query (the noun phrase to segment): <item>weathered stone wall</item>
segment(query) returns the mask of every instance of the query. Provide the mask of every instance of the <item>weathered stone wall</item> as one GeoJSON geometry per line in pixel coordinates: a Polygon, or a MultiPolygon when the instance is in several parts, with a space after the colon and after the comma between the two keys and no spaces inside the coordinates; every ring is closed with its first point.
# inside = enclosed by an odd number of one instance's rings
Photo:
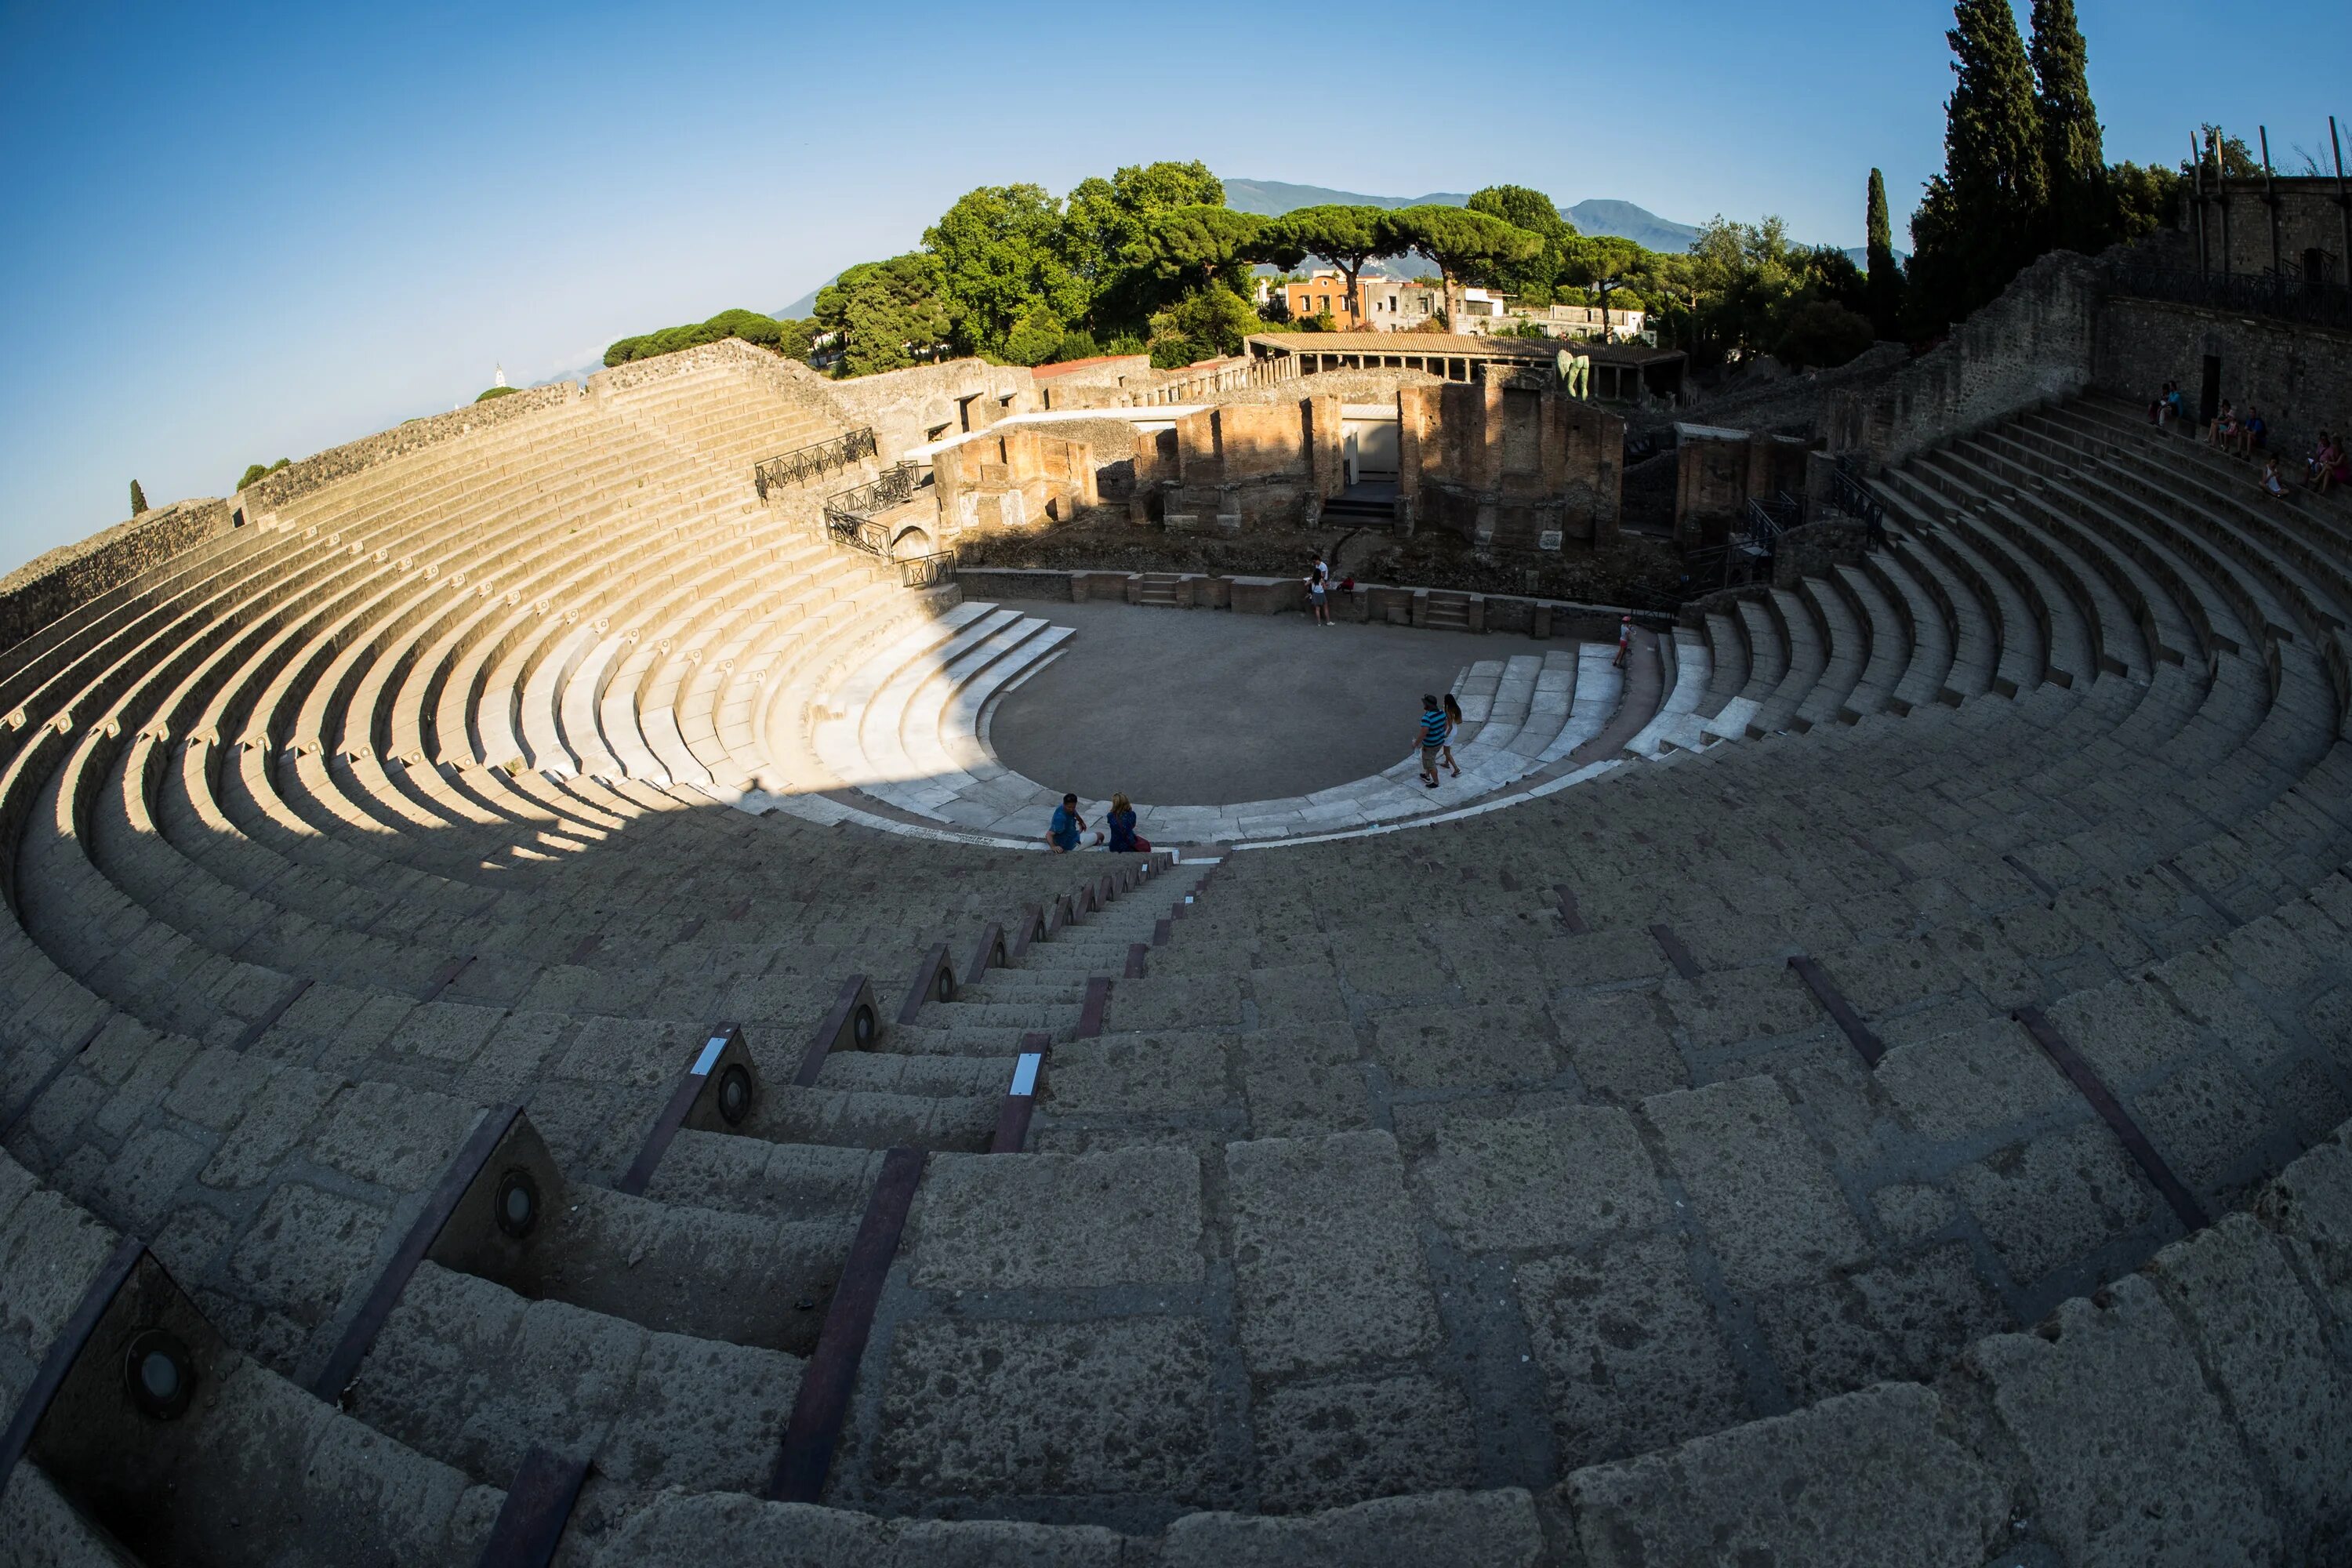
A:
{"type": "Polygon", "coordinates": [[[1296,527],[1313,524],[1324,501],[1343,488],[1339,398],[1328,395],[1269,403],[1227,403],[1181,415],[1172,431],[1137,433],[1133,510],[1139,519],[1153,515],[1175,528],[1296,527]]]}
{"type": "Polygon", "coordinates": [[[1800,525],[1782,532],[1775,552],[1773,580],[1776,586],[1793,590],[1804,576],[1827,576],[1837,564],[1859,564],[1865,552],[1868,530],[1861,521],[1842,518],[1832,518],[1800,525]]]}
{"type": "Polygon", "coordinates": [[[2352,335],[2302,325],[2175,304],[2117,297],[2107,300],[2097,323],[2094,381],[2098,389],[2143,403],[2151,400],[2167,379],[2181,384],[2193,405],[2200,384],[2202,359],[2210,353],[2221,362],[2221,395],[2242,410],[2250,404],[2258,406],[2270,427],[2269,447],[2284,459],[2298,458],[2314,445],[2320,428],[2340,433],[2352,424],[2352,335]]]}
{"type": "Polygon", "coordinates": [[[2035,403],[2074,395],[2092,382],[2093,320],[2101,289],[2101,264],[2074,252],[2052,252],[2024,269],[2001,296],[1954,328],[1948,342],[1871,385],[1832,392],[1823,417],[1832,452],[1863,454],[1875,463],[1893,462],[2035,403]]]}
{"type": "Polygon", "coordinates": [[[944,427],[944,435],[984,428],[1007,414],[1032,412],[1037,405],[1030,372],[1024,368],[992,365],[979,359],[961,359],[872,375],[820,384],[850,425],[873,427],[884,463],[933,438],[931,432],[944,427]]]}
{"type": "Polygon", "coordinates": [[[194,546],[232,531],[231,508],[226,500],[206,499],[173,503],[39,556],[0,579],[0,648],[13,648],[41,627],[194,546]]]}
{"type": "Polygon", "coordinates": [[[1907,347],[1900,342],[1879,342],[1843,366],[1793,374],[1753,386],[1738,386],[1695,400],[1677,416],[1710,425],[1809,437],[1822,434],[1826,404],[1832,394],[1863,392],[1886,380],[1911,359],[1907,347]]]}
{"type": "Polygon", "coordinates": [[[1542,549],[1547,534],[1559,533],[1562,543],[1599,544],[1614,536],[1620,518],[1623,420],[1550,387],[1517,386],[1500,376],[1471,383],[1432,382],[1399,391],[1400,504],[1413,527],[1436,527],[1484,545],[1510,550],[1542,549]]]}
{"type": "Polygon", "coordinates": [[[2301,176],[2277,178],[2268,188],[2275,203],[2265,202],[2265,183],[2260,179],[2231,181],[2226,191],[2216,185],[2209,162],[2205,194],[2201,203],[2193,198],[2181,203],[2180,233],[2190,241],[2182,255],[2187,265],[2196,265],[2195,237],[2201,207],[2206,262],[2213,271],[2249,275],[2267,271],[2273,266],[2273,214],[2277,227],[2275,256],[2282,268],[2300,269],[2307,265],[2306,252],[2316,251],[2331,260],[2327,280],[2341,285],[2346,281],[2346,257],[2352,241],[2347,233],[2345,210],[2337,205],[2336,184],[2332,174],[2319,178],[2301,176]]]}
{"type": "Polygon", "coordinates": [[[584,384],[584,393],[591,397],[617,396],[678,377],[719,370],[754,379],[785,400],[803,407],[831,424],[843,422],[843,411],[831,391],[835,384],[804,364],[732,337],[667,354],[634,362],[595,373],[584,384]]]}
{"type": "Polygon", "coordinates": [[[234,497],[229,506],[244,512],[248,521],[258,522],[279,508],[383,462],[566,405],[582,395],[580,385],[569,382],[527,390],[485,403],[471,404],[448,413],[412,420],[393,428],[320,453],[269,474],[234,497]]]}
{"type": "Polygon", "coordinates": [[[1157,385],[1166,379],[1166,373],[1153,369],[1147,354],[1106,357],[1069,368],[1041,367],[1032,374],[1040,409],[1052,410],[1119,406],[1128,394],[1157,385]]]}
{"type": "Polygon", "coordinates": [[[1060,427],[1020,426],[961,443],[935,454],[932,469],[942,537],[951,540],[971,531],[1030,526],[1048,520],[1066,521],[1079,510],[1098,504],[1092,447],[1057,433],[1060,427]]]}
{"type": "Polygon", "coordinates": [[[1685,426],[1675,453],[1676,484],[1674,519],[1677,542],[1685,549],[1722,544],[1750,498],[1770,500],[1780,494],[1802,495],[1807,484],[1807,445],[1799,438],[1762,432],[1709,437],[1685,426]]]}

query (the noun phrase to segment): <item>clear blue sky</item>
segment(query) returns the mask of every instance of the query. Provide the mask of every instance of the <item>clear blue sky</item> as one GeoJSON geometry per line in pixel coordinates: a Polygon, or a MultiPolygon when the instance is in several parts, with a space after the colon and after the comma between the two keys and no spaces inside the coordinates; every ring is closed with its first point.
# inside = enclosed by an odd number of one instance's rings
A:
{"type": "MultiPolygon", "coordinates": [[[[588,364],[613,338],[741,306],[773,310],[845,264],[912,247],[926,222],[972,184],[1032,180],[1057,192],[1123,163],[1199,156],[1219,173],[1402,195],[1516,181],[1573,201],[1618,196],[1679,221],[1780,213],[1801,238],[1859,244],[1867,168],[1885,168],[1900,232],[1919,184],[1939,164],[1949,7],[1910,0],[1844,0],[1776,7],[1700,0],[1346,12],[1258,4],[746,6],[708,4],[466,6],[33,5],[0,4],[0,570],[123,518],[133,476],[152,501],[226,492],[248,462],[305,454],[473,396],[500,362],[519,385],[588,364]]],[[[2315,147],[2331,111],[2352,118],[2342,50],[2251,44],[2227,11],[2184,0],[2079,0],[2110,157],[2178,159],[2200,117],[2315,147]]],[[[2276,0],[2262,11],[2262,39],[2344,38],[2341,0],[2276,0]]]]}

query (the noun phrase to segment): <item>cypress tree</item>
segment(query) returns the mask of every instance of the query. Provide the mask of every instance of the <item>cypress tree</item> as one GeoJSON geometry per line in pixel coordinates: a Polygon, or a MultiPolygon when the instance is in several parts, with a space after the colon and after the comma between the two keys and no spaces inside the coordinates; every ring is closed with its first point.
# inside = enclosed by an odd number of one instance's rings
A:
{"type": "Polygon", "coordinates": [[[2048,243],[2087,253],[2102,248],[2112,230],[2106,196],[2102,134],[2087,84],[2085,45],[2072,0],[2032,0],[2031,59],[2037,84],[2035,108],[2040,120],[2049,206],[2048,243]]]}
{"type": "Polygon", "coordinates": [[[134,479],[131,481],[130,495],[131,516],[136,517],[149,509],[140,482],[134,479]]]}
{"type": "Polygon", "coordinates": [[[1882,341],[1898,338],[1903,330],[1905,278],[1894,252],[1884,180],[1880,169],[1872,168],[1868,184],[1866,223],[1867,302],[1875,334],[1882,341]]]}
{"type": "Polygon", "coordinates": [[[2030,61],[2009,0],[1957,0],[1954,27],[1947,33],[1958,80],[1947,105],[1946,171],[1931,180],[1914,222],[1913,295],[1919,324],[1931,332],[1991,300],[2037,251],[2046,220],[2047,191],[2042,144],[2030,61]]]}

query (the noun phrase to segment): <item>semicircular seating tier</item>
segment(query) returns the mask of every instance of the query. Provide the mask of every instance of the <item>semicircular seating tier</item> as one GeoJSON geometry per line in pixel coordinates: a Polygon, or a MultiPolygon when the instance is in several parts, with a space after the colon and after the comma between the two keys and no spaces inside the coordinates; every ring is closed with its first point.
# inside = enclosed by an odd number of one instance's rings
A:
{"type": "Polygon", "coordinates": [[[1421,820],[1363,806],[1184,861],[1017,853],[937,781],[988,783],[987,705],[1054,648],[1050,617],[961,603],[827,537],[811,486],[754,489],[751,464],[859,429],[820,384],[718,344],[422,430],[246,496],[250,524],[172,557],[1,657],[0,1402],[14,1413],[0,1541],[42,1563],[456,1562],[1158,1563],[2155,1562],[2315,1561],[2351,1527],[2352,1322],[2352,798],[2346,745],[2352,512],[2326,499],[2259,506],[2240,468],[2095,397],[2021,414],[1882,474],[1890,548],[1695,616],[1622,683],[1591,652],[1467,667],[1482,799],[1421,820]]]}

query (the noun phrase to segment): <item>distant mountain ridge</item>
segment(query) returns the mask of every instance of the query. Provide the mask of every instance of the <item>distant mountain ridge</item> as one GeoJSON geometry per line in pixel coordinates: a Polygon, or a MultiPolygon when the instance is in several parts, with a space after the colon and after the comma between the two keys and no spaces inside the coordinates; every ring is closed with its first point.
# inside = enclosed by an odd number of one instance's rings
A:
{"type": "MultiPolygon", "coordinates": [[[[1407,197],[1384,196],[1281,182],[1227,177],[1224,183],[1228,205],[1244,212],[1273,216],[1304,206],[1332,204],[1370,205],[1391,209],[1418,205],[1465,205],[1468,194],[1442,192],[1407,197]]],[[[1685,251],[1700,231],[1695,226],[1664,218],[1630,201],[1594,197],[1559,210],[1583,234],[1624,237],[1653,250],[1685,251]]]]}

